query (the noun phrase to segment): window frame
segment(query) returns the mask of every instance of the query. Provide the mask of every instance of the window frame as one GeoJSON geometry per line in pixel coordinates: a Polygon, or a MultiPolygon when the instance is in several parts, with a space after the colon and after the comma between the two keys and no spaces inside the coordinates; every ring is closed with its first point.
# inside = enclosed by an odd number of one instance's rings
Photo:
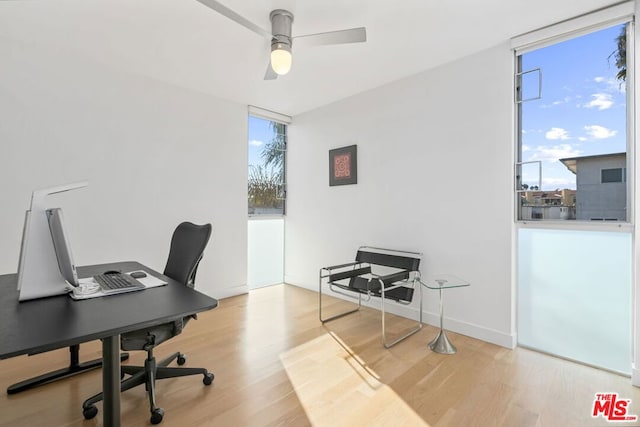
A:
{"type": "Polygon", "coordinates": [[[518,226],[549,228],[591,229],[595,227],[608,230],[615,229],[619,231],[632,229],[635,222],[635,145],[637,138],[635,123],[635,57],[634,53],[635,29],[635,3],[631,1],[606,8],[533,31],[513,38],[511,44],[514,57],[513,83],[514,109],[514,174],[513,178],[514,192],[514,221],[518,226]],[[527,162],[522,162],[522,112],[521,103],[518,99],[519,82],[518,77],[522,72],[522,55],[532,51],[556,44],[610,27],[628,22],[627,30],[626,93],[626,157],[622,180],[626,184],[627,210],[626,221],[618,221],[614,223],[606,221],[601,222],[584,220],[556,220],[520,219],[520,201],[522,192],[520,176],[522,165],[527,162]]]}
{"type": "Polygon", "coordinates": [[[251,219],[269,219],[278,218],[286,216],[287,198],[287,164],[288,158],[287,154],[288,148],[288,128],[291,123],[292,119],[290,116],[268,110],[254,106],[249,105],[247,118],[253,117],[284,125],[284,144],[283,179],[279,186],[281,186],[284,197],[282,197],[283,202],[282,213],[248,213],[248,217],[251,219]]]}

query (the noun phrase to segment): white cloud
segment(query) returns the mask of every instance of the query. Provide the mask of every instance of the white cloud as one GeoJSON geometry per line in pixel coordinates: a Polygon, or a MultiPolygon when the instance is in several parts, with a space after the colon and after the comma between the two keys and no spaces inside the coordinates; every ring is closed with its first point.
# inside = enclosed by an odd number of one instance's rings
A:
{"type": "Polygon", "coordinates": [[[265,142],[258,140],[252,140],[248,142],[250,146],[259,147],[265,144],[263,143],[265,142]]]}
{"type": "Polygon", "coordinates": [[[573,147],[569,144],[561,144],[554,146],[539,146],[533,150],[533,155],[528,158],[531,160],[536,160],[556,162],[558,159],[565,158],[575,157],[579,156],[581,152],[573,147]]]}
{"type": "Polygon", "coordinates": [[[611,108],[613,104],[612,95],[605,93],[597,93],[591,95],[591,101],[584,105],[587,108],[598,108],[598,110],[603,110],[611,108]]]}
{"type": "Polygon", "coordinates": [[[545,133],[545,137],[550,140],[566,140],[570,138],[568,133],[565,129],[561,128],[553,127],[550,130],[545,133]]]}
{"type": "Polygon", "coordinates": [[[606,128],[602,126],[596,125],[591,125],[583,127],[586,131],[587,135],[593,139],[603,139],[610,138],[616,135],[617,131],[606,128]]]}
{"type": "Polygon", "coordinates": [[[550,108],[561,105],[567,104],[571,102],[572,102],[572,98],[568,96],[565,97],[554,101],[549,104],[545,104],[540,106],[540,108],[550,108]]]}
{"type": "Polygon", "coordinates": [[[544,131],[540,129],[530,128],[532,129],[523,129],[522,132],[524,134],[542,134],[544,131]]]}
{"type": "Polygon", "coordinates": [[[594,78],[594,82],[605,85],[607,91],[616,93],[616,92],[620,93],[624,93],[626,90],[626,85],[618,79],[611,77],[607,78],[599,76],[594,78]]]}

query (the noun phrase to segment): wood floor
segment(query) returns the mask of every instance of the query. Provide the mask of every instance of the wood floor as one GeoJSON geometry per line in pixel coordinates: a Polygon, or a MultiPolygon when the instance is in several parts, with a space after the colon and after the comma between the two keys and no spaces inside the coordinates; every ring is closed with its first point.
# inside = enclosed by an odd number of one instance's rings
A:
{"type": "MultiPolygon", "coordinates": [[[[164,426],[428,426],[573,426],[640,425],[636,423],[613,423],[591,416],[595,392],[617,392],[621,398],[631,399],[630,413],[640,415],[640,390],[631,386],[627,378],[523,349],[510,350],[457,334],[448,334],[459,350],[456,355],[442,355],[431,352],[426,345],[437,332],[431,325],[388,351],[380,344],[380,320],[378,311],[367,309],[323,325],[318,320],[317,293],[287,285],[280,285],[253,291],[249,294],[222,300],[218,309],[199,315],[198,321],[190,322],[182,335],[158,347],[156,357],[179,350],[188,354],[187,366],[203,366],[216,374],[213,386],[205,387],[199,376],[158,381],[157,402],[165,411],[164,426]]],[[[87,421],[82,418],[81,402],[100,389],[101,375],[98,370],[16,395],[0,394],[0,426],[101,426],[102,404],[97,418],[87,421]]],[[[35,374],[65,366],[68,362],[68,349],[0,361],[0,384],[2,388],[35,374]]],[[[144,387],[121,394],[122,426],[149,426],[149,414],[144,387]]],[[[100,356],[100,343],[95,342],[81,345],[81,361],[100,356]]],[[[388,324],[397,331],[412,325],[405,319],[392,316],[388,324]]],[[[145,356],[137,351],[127,363],[139,364],[145,356]]],[[[331,308],[339,309],[343,302],[329,298],[331,308]]]]}

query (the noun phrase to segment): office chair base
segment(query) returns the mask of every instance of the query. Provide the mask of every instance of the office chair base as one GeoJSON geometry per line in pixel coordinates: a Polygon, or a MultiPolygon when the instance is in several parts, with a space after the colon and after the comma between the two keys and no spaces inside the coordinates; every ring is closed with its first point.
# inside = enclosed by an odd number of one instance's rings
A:
{"type": "MultiPolygon", "coordinates": [[[[50,372],[13,384],[7,388],[7,394],[15,394],[46,384],[63,379],[91,370],[102,367],[102,359],[96,359],[79,363],[79,345],[74,345],[69,347],[70,353],[70,362],[68,367],[50,372]]],[[[120,357],[121,361],[129,359],[129,353],[121,353],[120,357]]]]}
{"type": "MultiPolygon", "coordinates": [[[[158,424],[162,422],[164,414],[164,409],[155,406],[155,381],[159,379],[168,378],[172,378],[191,375],[203,375],[203,384],[207,386],[211,385],[214,379],[214,374],[203,368],[167,367],[173,360],[177,361],[178,365],[182,365],[186,363],[186,356],[181,353],[175,353],[157,363],[153,356],[145,360],[145,366],[137,366],[125,365],[121,366],[121,376],[131,375],[121,382],[120,392],[123,392],[140,385],[144,384],[150,401],[150,409],[151,415],[150,420],[151,424],[158,424]]],[[[95,404],[103,399],[103,393],[100,393],[88,399],[83,404],[83,415],[85,419],[92,419],[97,415],[98,410],[95,404]]]]}
{"type": "Polygon", "coordinates": [[[203,380],[203,384],[206,385],[211,385],[214,379],[214,374],[210,373],[206,373],[204,376],[203,380]]]}
{"type": "Polygon", "coordinates": [[[83,408],[83,415],[86,420],[94,418],[97,415],[98,411],[97,407],[94,405],[92,405],[85,408],[83,408]]]}
{"type": "Polygon", "coordinates": [[[161,423],[163,419],[164,411],[162,408],[155,408],[152,412],[150,420],[151,424],[155,425],[161,423]]]}

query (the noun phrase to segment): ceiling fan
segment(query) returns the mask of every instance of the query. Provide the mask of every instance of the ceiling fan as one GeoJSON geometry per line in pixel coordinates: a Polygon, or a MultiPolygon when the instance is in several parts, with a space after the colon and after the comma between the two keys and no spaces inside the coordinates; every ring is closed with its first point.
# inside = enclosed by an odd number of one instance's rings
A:
{"type": "Polygon", "coordinates": [[[267,31],[215,0],[196,0],[201,3],[250,30],[269,39],[271,43],[270,61],[264,77],[265,80],[274,80],[280,75],[286,74],[290,71],[292,60],[292,45],[293,39],[300,39],[312,45],[321,45],[366,42],[366,28],[362,27],[292,37],[292,25],[294,17],[291,12],[281,9],[274,10],[270,13],[271,31],[267,31]]]}

